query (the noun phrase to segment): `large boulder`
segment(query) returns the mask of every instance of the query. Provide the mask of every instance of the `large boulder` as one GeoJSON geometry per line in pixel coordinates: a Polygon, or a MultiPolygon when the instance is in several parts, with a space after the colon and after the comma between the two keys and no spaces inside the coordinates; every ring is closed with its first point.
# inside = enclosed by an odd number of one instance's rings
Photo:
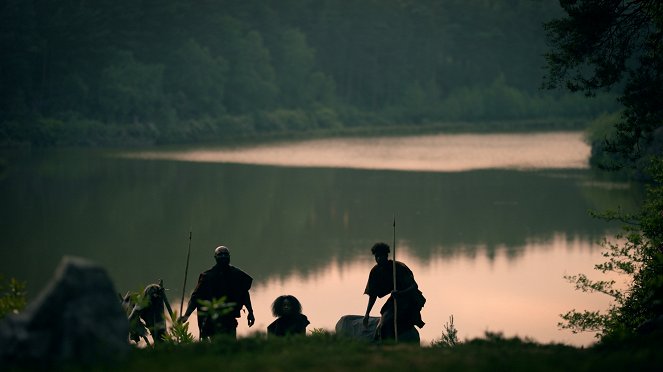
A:
{"type": "MultiPolygon", "coordinates": [[[[335,327],[336,334],[359,340],[371,342],[376,342],[375,333],[381,317],[369,317],[368,327],[364,327],[363,322],[363,316],[359,315],[345,315],[340,318],[335,327]]],[[[418,332],[414,326],[404,330],[399,329],[399,342],[418,343],[420,342],[420,337],[418,332]]]]}
{"type": "Polygon", "coordinates": [[[367,327],[364,327],[363,322],[363,316],[359,315],[345,315],[340,318],[335,327],[336,334],[351,338],[369,342],[375,342],[375,332],[380,319],[379,317],[369,317],[369,322],[367,327]]]}
{"type": "Polygon", "coordinates": [[[122,309],[113,284],[104,268],[84,259],[71,257],[64,257],[56,270],[54,278],[27,307],[23,312],[8,317],[0,323],[0,361],[44,361],[77,360],[89,361],[124,355],[130,349],[127,341],[128,329],[128,321],[122,309]]]}

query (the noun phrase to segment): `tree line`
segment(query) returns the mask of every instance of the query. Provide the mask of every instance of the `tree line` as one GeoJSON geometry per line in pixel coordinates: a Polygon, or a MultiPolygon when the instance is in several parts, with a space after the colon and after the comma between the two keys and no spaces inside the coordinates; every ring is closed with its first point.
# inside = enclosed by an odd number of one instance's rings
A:
{"type": "Polygon", "coordinates": [[[432,123],[591,117],[615,108],[612,96],[601,96],[590,103],[565,93],[540,92],[546,42],[542,23],[561,13],[561,8],[552,2],[524,0],[354,0],[198,0],[99,0],[95,2],[50,0],[0,0],[0,124],[0,143],[27,142],[39,145],[168,142],[322,129],[331,131],[361,126],[382,127],[397,124],[419,125],[432,123]]]}

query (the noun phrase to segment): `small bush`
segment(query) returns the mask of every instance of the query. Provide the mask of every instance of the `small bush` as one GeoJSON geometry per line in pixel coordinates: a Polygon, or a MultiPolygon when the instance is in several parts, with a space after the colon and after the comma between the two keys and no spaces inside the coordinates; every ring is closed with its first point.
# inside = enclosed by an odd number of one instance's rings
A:
{"type": "Polygon", "coordinates": [[[0,276],[0,319],[4,318],[9,314],[15,314],[24,309],[27,303],[26,294],[26,283],[18,281],[14,278],[9,279],[5,284],[4,277],[0,276]]]}
{"type": "Polygon", "coordinates": [[[449,322],[445,323],[443,327],[444,327],[441,338],[432,342],[431,346],[436,347],[454,347],[461,343],[458,339],[458,332],[456,328],[455,328],[453,316],[452,314],[449,319],[449,322]]]}

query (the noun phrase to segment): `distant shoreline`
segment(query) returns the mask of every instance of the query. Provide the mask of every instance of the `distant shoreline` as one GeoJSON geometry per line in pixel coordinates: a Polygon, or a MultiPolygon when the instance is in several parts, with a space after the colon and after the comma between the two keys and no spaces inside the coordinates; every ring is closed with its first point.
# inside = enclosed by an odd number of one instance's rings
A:
{"type": "Polygon", "coordinates": [[[259,132],[248,130],[233,131],[219,123],[198,126],[194,123],[184,123],[176,133],[163,133],[150,124],[138,124],[131,126],[93,122],[73,123],[35,123],[28,136],[6,139],[0,143],[0,149],[23,148],[78,148],[119,148],[160,147],[174,145],[192,145],[266,143],[286,140],[349,137],[397,136],[408,135],[468,133],[525,133],[555,131],[584,131],[592,118],[549,118],[543,119],[501,120],[489,121],[463,121],[435,122],[419,124],[386,124],[345,126],[333,128],[321,128],[259,132]]]}

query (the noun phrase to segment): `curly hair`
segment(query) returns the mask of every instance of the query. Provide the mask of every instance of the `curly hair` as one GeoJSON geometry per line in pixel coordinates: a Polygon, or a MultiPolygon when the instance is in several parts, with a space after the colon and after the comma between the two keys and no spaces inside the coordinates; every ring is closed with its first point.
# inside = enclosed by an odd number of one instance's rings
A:
{"type": "Polygon", "coordinates": [[[372,246],[371,251],[373,255],[380,254],[387,254],[391,251],[389,245],[383,242],[379,242],[377,243],[376,243],[372,246]]]}
{"type": "Polygon", "coordinates": [[[291,295],[283,295],[276,298],[272,305],[272,314],[276,317],[280,317],[284,315],[283,310],[283,304],[287,299],[290,303],[294,313],[299,314],[302,312],[302,308],[301,304],[297,298],[291,295]]]}
{"type": "Polygon", "coordinates": [[[155,295],[161,297],[163,292],[162,288],[157,284],[150,284],[144,289],[143,294],[145,296],[150,296],[155,295]]]}

